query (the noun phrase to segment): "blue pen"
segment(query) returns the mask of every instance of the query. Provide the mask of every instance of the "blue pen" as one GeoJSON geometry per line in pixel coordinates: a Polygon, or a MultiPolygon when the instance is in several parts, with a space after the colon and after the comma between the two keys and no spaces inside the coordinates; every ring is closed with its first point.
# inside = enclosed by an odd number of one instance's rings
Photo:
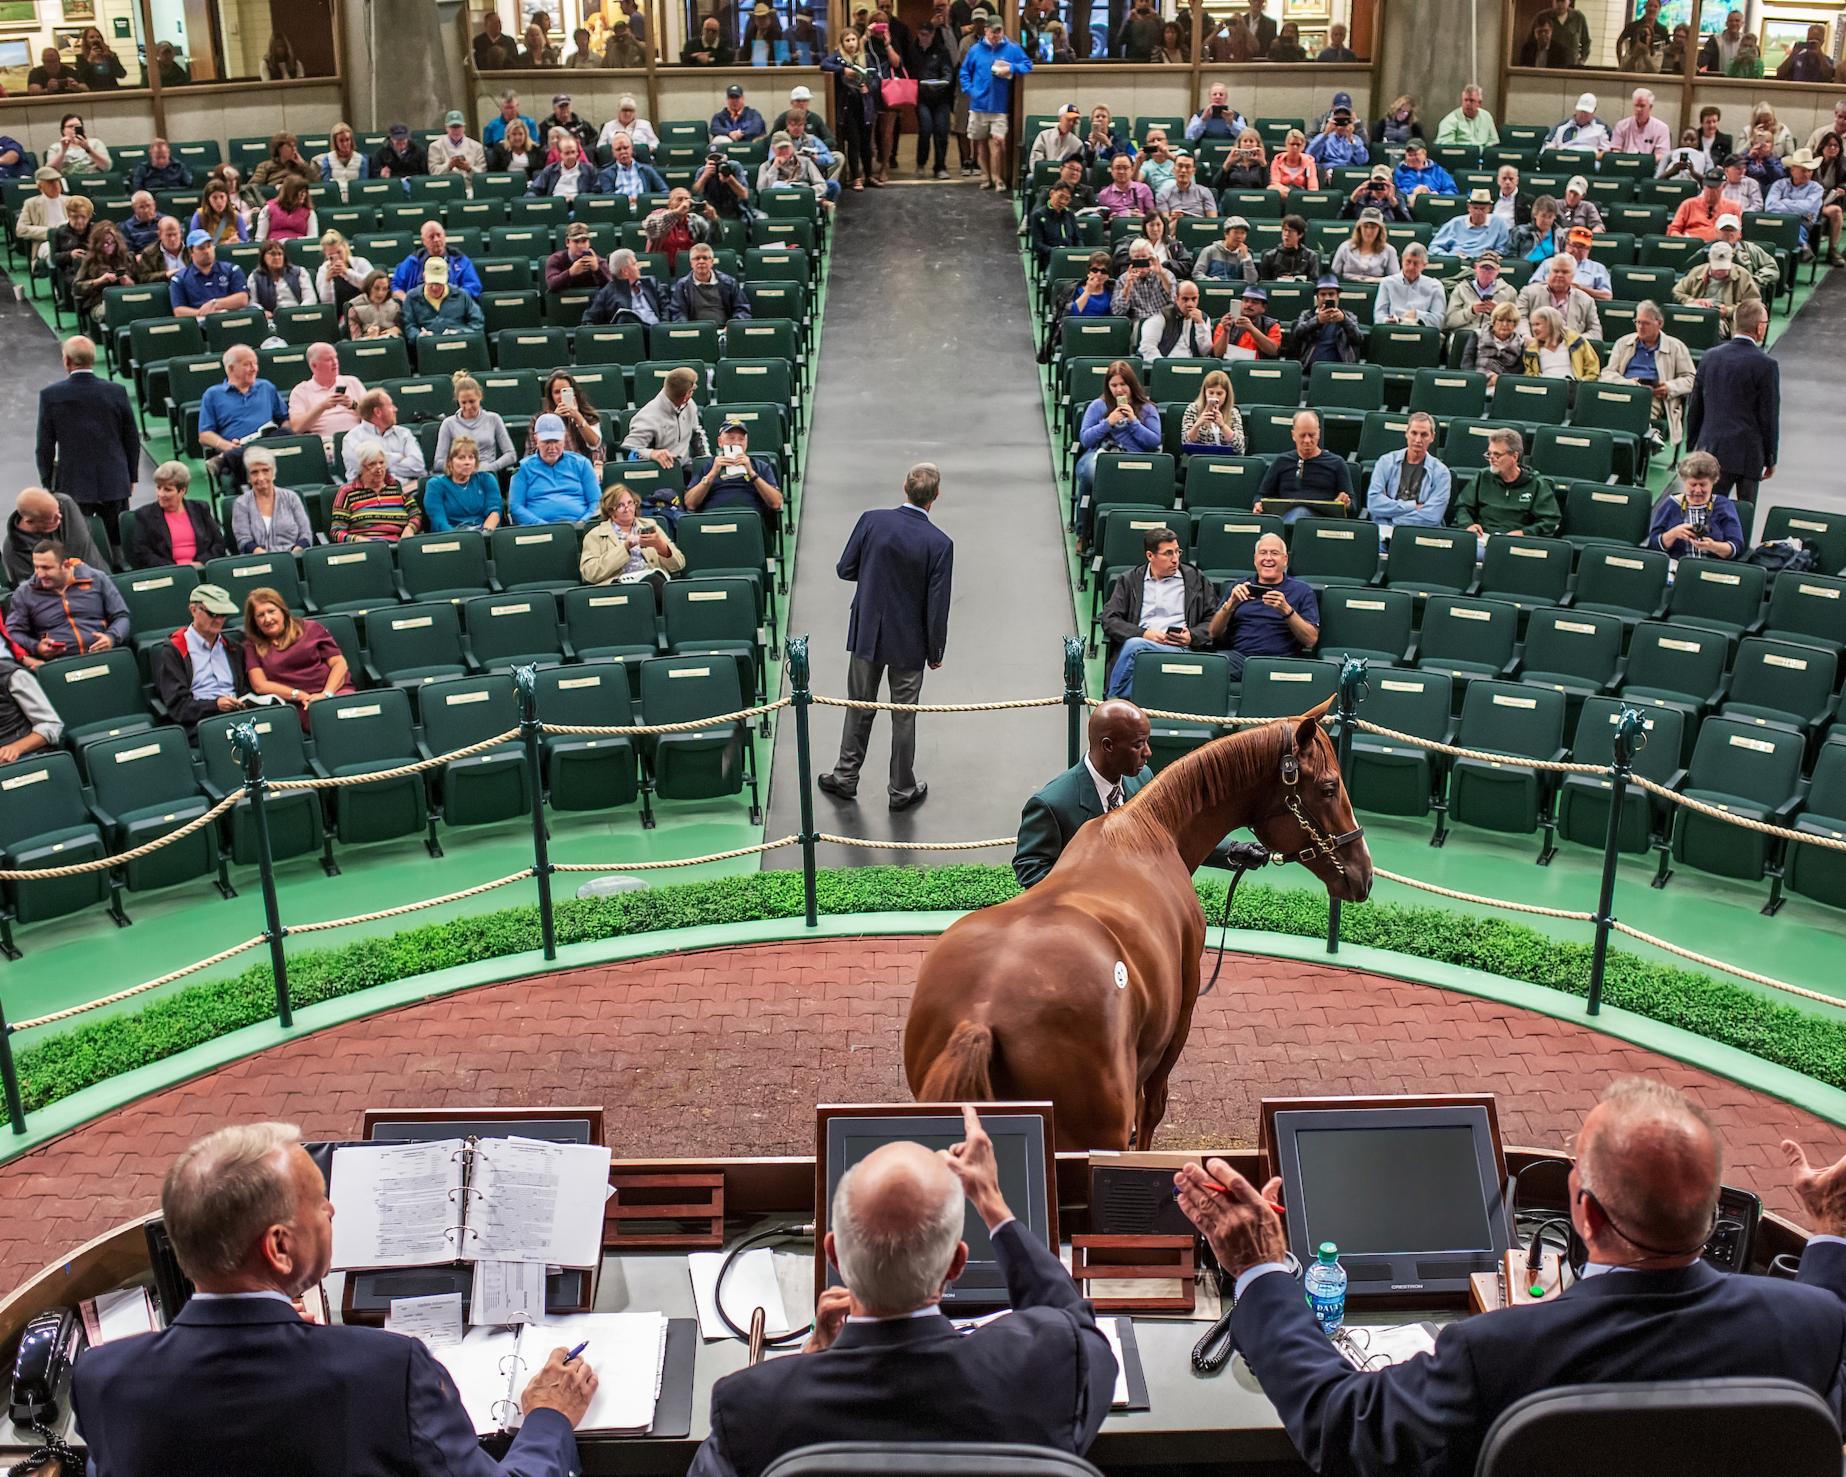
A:
{"type": "Polygon", "coordinates": [[[567,1364],[579,1357],[587,1347],[589,1341],[585,1340],[569,1350],[563,1362],[567,1364]]]}

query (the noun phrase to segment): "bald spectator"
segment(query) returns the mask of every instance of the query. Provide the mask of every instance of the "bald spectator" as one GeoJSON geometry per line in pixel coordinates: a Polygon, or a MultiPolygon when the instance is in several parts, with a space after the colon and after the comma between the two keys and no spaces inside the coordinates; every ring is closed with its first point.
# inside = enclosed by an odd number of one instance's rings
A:
{"type": "Polygon", "coordinates": [[[140,251],[136,265],[137,279],[143,283],[170,281],[191,264],[184,243],[184,230],[176,217],[162,216],[156,221],[154,240],[140,251]]]}
{"type": "Polygon", "coordinates": [[[0,555],[8,584],[16,584],[32,576],[32,549],[43,540],[54,539],[64,544],[69,554],[84,563],[100,567],[105,562],[97,553],[85,517],[74,500],[66,495],[53,493],[41,487],[27,487],[18,494],[14,511],[7,517],[4,543],[0,555]]]}
{"type": "Polygon", "coordinates": [[[66,378],[43,389],[39,395],[36,453],[38,478],[42,486],[70,497],[85,515],[98,515],[110,532],[131,501],[142,450],[126,390],[112,381],[100,379],[94,373],[96,350],[92,340],[79,334],[65,341],[61,351],[66,378]]]}
{"type": "Polygon", "coordinates": [[[359,424],[358,403],[367,392],[365,385],[355,376],[340,371],[335,346],[323,341],[309,345],[306,356],[309,378],[291,388],[287,404],[288,421],[294,435],[314,434],[321,437],[325,451],[331,457],[334,438],[344,432],[350,432],[359,424]]]}
{"type": "Polygon", "coordinates": [[[163,138],[157,137],[150,141],[147,157],[136,164],[129,174],[128,185],[132,191],[174,191],[191,188],[194,183],[194,176],[189,166],[173,157],[169,142],[163,138]]]}
{"type": "Polygon", "coordinates": [[[358,480],[361,468],[361,452],[372,446],[383,447],[388,474],[411,491],[426,474],[425,458],[418,438],[398,422],[395,403],[390,395],[382,389],[373,389],[360,397],[357,408],[360,424],[348,433],[342,445],[343,462],[349,480],[358,480]]]}
{"type": "MultiPolygon", "coordinates": [[[[1094,707],[1088,720],[1086,752],[1076,765],[1056,777],[1027,800],[1019,823],[1013,868],[1021,886],[1029,888],[1047,875],[1084,822],[1120,807],[1151,779],[1148,718],[1130,702],[1110,698],[1094,707]]],[[[1172,545],[1177,558],[1177,536],[1169,530],[1159,530],[1172,545]]],[[[1212,593],[1201,575],[1207,602],[1212,593]]],[[[1142,579],[1140,570],[1124,577],[1142,579]]]]}
{"type": "Polygon", "coordinates": [[[710,1433],[692,1462],[691,1477],[757,1477],[777,1456],[820,1441],[883,1439],[1026,1442],[1075,1454],[1087,1450],[1109,1409],[1117,1365],[1089,1307],[1054,1254],[1018,1222],[1000,1192],[993,1146],[972,1107],[964,1107],[965,1141],[940,1153],[906,1141],[879,1147],[844,1174],[834,1195],[824,1251],[844,1284],[824,1290],[817,1303],[814,1330],[799,1356],[768,1361],[722,1379],[711,1392],[710,1433]],[[987,1229],[1007,1282],[1011,1314],[963,1335],[937,1308],[943,1291],[967,1263],[964,1196],[987,1229]]]}
{"type": "Polygon", "coordinates": [[[1469,1477],[1488,1431],[1507,1408],[1530,1395],[1567,1385],[1748,1377],[1792,1379],[1821,1397],[1838,1421],[1842,1405],[1841,1353],[1846,1335],[1846,1161],[1816,1170],[1798,1145],[1784,1142],[1796,1194],[1819,1233],[1802,1257],[1798,1282],[1722,1274],[1700,1259],[1717,1214],[1723,1147],[1704,1113],[1675,1089],[1655,1081],[1629,1077],[1613,1083],[1584,1122],[1569,1179],[1569,1217],[1589,1260],[1581,1284],[1510,1317],[1460,1319],[1441,1328],[1432,1354],[1381,1370],[1354,1370],[1321,1330],[1293,1278],[1286,1276],[1287,1233],[1268,1199],[1221,1160],[1186,1165],[1176,1176],[1181,1207],[1203,1232],[1237,1297],[1230,1333],[1309,1467],[1350,1472],[1416,1471],[1426,1477],[1469,1477]]]}
{"type": "Polygon", "coordinates": [[[692,457],[702,458],[711,454],[694,397],[698,382],[698,371],[682,366],[668,372],[657,395],[635,412],[621,446],[633,457],[650,459],[663,468],[670,468],[692,457]]]}
{"type": "Polygon", "coordinates": [[[59,657],[104,651],[127,643],[131,630],[126,605],[107,574],[71,556],[62,541],[47,539],[33,547],[31,577],[15,589],[6,614],[6,630],[13,643],[26,653],[26,664],[32,668],[59,657]]]}

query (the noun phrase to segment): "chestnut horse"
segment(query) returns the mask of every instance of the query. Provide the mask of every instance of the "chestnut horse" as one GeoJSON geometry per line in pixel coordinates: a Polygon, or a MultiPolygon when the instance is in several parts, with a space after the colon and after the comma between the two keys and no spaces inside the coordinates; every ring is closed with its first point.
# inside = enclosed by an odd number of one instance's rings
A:
{"type": "Polygon", "coordinates": [[[960,919],[944,932],[923,961],[906,1025],[903,1053],[907,1082],[919,1101],[1052,1100],[1058,1149],[1147,1149],[1166,1111],[1169,1078],[1189,1034],[1207,929],[1191,876],[1229,832],[1248,826],[1278,860],[1304,863],[1337,899],[1362,902],[1370,891],[1373,865],[1343,788],[1335,749],[1319,723],[1325,704],[1308,714],[1219,738],[1170,765],[1121,808],[1083,824],[1044,881],[1023,894],[960,919]]]}

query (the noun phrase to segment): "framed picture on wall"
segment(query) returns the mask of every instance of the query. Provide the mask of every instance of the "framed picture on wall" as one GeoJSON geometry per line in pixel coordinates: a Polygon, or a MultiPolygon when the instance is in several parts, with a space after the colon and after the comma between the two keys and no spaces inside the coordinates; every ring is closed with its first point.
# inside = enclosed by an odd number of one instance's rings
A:
{"type": "MultiPolygon", "coordinates": [[[[1327,20],[1331,17],[1327,0],[1282,0],[1282,16],[1284,20],[1306,21],[1327,20]]],[[[1305,35],[1302,40],[1305,49],[1306,41],[1305,35]]]]}
{"type": "Polygon", "coordinates": [[[96,18],[95,0],[61,0],[62,17],[65,22],[94,22],[96,18]]]}
{"type": "Polygon", "coordinates": [[[62,52],[73,55],[75,54],[82,35],[82,28],[55,28],[52,33],[54,45],[62,52]]]}
{"type": "Polygon", "coordinates": [[[1299,43],[1309,59],[1316,57],[1318,53],[1329,45],[1329,33],[1326,27],[1301,28],[1298,33],[1299,43]]]}
{"type": "Polygon", "coordinates": [[[38,26],[37,0],[0,0],[0,32],[28,30],[36,30],[38,26]]]}

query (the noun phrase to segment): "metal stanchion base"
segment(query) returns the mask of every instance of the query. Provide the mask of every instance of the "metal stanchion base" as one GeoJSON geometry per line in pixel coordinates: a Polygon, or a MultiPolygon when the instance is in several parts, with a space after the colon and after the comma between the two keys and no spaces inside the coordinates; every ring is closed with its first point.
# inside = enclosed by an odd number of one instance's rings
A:
{"type": "Polygon", "coordinates": [[[623,875],[610,875],[591,879],[583,883],[576,891],[575,896],[580,899],[611,896],[623,893],[650,889],[651,885],[647,880],[639,877],[623,875]]]}

